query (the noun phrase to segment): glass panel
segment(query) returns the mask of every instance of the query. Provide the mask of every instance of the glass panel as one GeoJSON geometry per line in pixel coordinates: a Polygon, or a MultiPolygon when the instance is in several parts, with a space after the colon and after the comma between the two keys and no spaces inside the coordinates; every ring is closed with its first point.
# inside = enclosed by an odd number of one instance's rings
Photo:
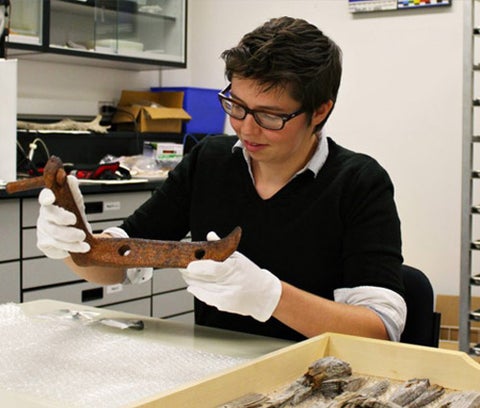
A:
{"type": "Polygon", "coordinates": [[[11,0],[10,27],[9,42],[25,44],[42,45],[42,24],[43,0],[11,0]]]}
{"type": "Polygon", "coordinates": [[[122,0],[95,0],[95,51],[103,53],[112,53],[126,55],[132,54],[140,57],[143,50],[143,45],[136,37],[136,24],[135,15],[137,11],[137,5],[134,1],[122,0]]]}
{"type": "Polygon", "coordinates": [[[87,1],[71,1],[51,0],[50,17],[50,46],[56,48],[60,48],[80,50],[87,50],[93,46],[94,32],[94,8],[87,6],[87,1]]]}
{"type": "Polygon", "coordinates": [[[105,54],[125,56],[163,61],[184,63],[185,0],[51,0],[51,15],[50,46],[67,48],[105,54]]]}
{"type": "Polygon", "coordinates": [[[185,8],[185,0],[156,0],[152,1],[144,0],[138,0],[139,4],[137,18],[137,36],[144,45],[145,57],[154,59],[158,58],[167,61],[180,62],[184,62],[184,58],[185,8]]]}

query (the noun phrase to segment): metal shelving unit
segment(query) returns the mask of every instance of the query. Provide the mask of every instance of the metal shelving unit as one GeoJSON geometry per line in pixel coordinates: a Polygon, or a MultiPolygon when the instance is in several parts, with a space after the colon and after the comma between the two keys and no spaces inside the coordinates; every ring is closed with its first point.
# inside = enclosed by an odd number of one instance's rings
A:
{"type": "Polygon", "coordinates": [[[461,255],[460,290],[459,343],[459,349],[473,355],[480,355],[480,344],[472,345],[470,339],[471,325],[472,321],[480,321],[480,310],[471,310],[472,287],[480,285],[480,274],[474,274],[473,255],[476,251],[480,251],[480,236],[472,236],[477,232],[474,228],[475,221],[480,217],[480,203],[474,203],[475,196],[474,192],[475,184],[480,178],[480,170],[474,168],[475,162],[476,146],[480,146],[480,135],[477,134],[480,122],[477,112],[480,108],[480,101],[477,87],[480,82],[480,55],[476,55],[476,42],[480,43],[480,25],[480,19],[476,19],[476,9],[480,10],[480,0],[465,0],[464,5],[464,55],[463,78],[463,125],[462,168],[462,184],[461,255]]]}

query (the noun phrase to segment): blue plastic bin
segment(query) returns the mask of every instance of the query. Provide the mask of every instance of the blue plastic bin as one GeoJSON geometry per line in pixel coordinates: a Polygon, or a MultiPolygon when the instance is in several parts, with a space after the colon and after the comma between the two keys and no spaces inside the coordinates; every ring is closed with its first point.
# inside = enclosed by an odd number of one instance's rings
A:
{"type": "Polygon", "coordinates": [[[167,91],[184,92],[183,109],[193,118],[183,123],[182,128],[183,133],[204,134],[220,134],[224,132],[225,117],[225,113],[221,107],[217,95],[220,89],[211,89],[191,87],[153,87],[150,91],[155,92],[167,91]]]}

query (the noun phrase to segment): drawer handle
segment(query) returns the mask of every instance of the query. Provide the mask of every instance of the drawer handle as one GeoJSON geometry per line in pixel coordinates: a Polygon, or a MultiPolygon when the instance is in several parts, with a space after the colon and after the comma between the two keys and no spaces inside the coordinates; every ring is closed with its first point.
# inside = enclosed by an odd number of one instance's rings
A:
{"type": "Polygon", "coordinates": [[[103,202],[85,202],[85,213],[87,214],[102,213],[103,211],[103,202]]]}
{"type": "Polygon", "coordinates": [[[92,289],[84,290],[83,289],[81,296],[82,303],[96,300],[104,298],[103,297],[103,289],[104,288],[101,287],[92,289]]]}

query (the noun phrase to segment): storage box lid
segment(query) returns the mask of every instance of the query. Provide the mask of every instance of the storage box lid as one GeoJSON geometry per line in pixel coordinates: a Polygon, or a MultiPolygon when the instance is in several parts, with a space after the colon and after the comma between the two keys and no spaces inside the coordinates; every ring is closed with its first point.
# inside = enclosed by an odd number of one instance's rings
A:
{"type": "Polygon", "coordinates": [[[131,122],[136,119],[142,111],[146,112],[149,118],[156,120],[169,119],[190,120],[191,116],[182,108],[184,95],[183,92],[158,92],[128,91],[123,90],[118,105],[118,109],[112,121],[114,123],[120,123],[131,122]]]}
{"type": "Polygon", "coordinates": [[[161,107],[163,108],[150,107],[146,107],[142,109],[147,113],[150,118],[154,120],[165,119],[171,119],[190,120],[191,116],[187,112],[182,109],[176,108],[169,108],[161,107]]]}

